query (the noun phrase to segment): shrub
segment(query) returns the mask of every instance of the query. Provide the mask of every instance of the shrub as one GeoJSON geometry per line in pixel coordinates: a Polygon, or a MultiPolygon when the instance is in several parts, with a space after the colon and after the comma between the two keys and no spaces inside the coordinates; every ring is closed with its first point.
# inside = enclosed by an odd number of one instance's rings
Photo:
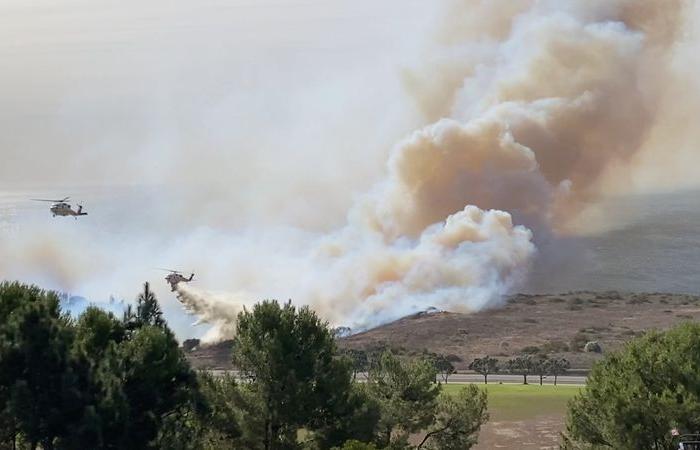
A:
{"type": "Polygon", "coordinates": [[[572,339],[570,345],[570,349],[573,351],[582,351],[586,344],[590,340],[588,335],[584,333],[578,332],[572,339]]]}
{"type": "Polygon", "coordinates": [[[521,353],[526,354],[534,355],[535,354],[539,354],[541,351],[540,347],[536,346],[525,346],[521,351],[521,353]]]}
{"type": "Polygon", "coordinates": [[[598,353],[602,353],[602,348],[600,344],[596,341],[590,341],[585,344],[584,349],[585,352],[598,353]]]}

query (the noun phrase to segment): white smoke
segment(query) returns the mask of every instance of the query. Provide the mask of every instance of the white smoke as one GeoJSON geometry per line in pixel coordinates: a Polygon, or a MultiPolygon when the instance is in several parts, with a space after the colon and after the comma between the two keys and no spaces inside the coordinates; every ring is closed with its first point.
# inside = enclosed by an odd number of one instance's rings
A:
{"type": "MultiPolygon", "coordinates": [[[[674,128],[668,123],[679,111],[667,96],[676,95],[691,83],[678,73],[679,46],[686,37],[685,1],[625,0],[467,0],[450,2],[449,14],[439,19],[434,42],[424,43],[425,29],[412,22],[397,35],[410,37],[413,65],[400,74],[412,103],[406,101],[381,70],[349,83],[329,83],[313,69],[295,72],[299,78],[314,80],[303,89],[287,79],[282,95],[258,104],[253,90],[230,94],[235,108],[209,109],[200,128],[197,114],[170,114],[169,103],[160,104],[154,119],[128,123],[141,133],[143,121],[171,131],[146,138],[135,167],[123,157],[102,165],[74,157],[81,169],[98,167],[98,174],[128,173],[131,181],[165,160],[157,181],[182,185],[175,195],[154,203],[144,212],[131,203],[121,205],[130,211],[118,236],[103,231],[62,228],[60,238],[29,226],[13,237],[0,238],[0,271],[90,293],[134,284],[152,266],[165,265],[196,272],[196,284],[178,286],[178,296],[187,311],[212,326],[206,337],[212,341],[232,335],[238,311],[264,298],[292,299],[297,304],[309,304],[333,324],[365,328],[431,307],[447,310],[472,310],[495,305],[522,282],[533,259],[537,237],[580,229],[580,213],[614,186],[625,185],[655,153],[674,128]],[[392,146],[386,143],[419,122],[423,125],[392,146]],[[381,159],[388,161],[382,173],[375,163],[381,159]],[[229,123],[238,138],[228,140],[229,123]],[[327,98],[342,98],[345,109],[327,98]]],[[[266,82],[254,86],[267,92],[285,77],[263,71],[266,82]]],[[[336,75],[350,73],[357,64],[340,64],[336,75]]],[[[0,172],[11,176],[16,170],[0,167],[0,172]]],[[[697,99],[688,94],[684,110],[697,99]]],[[[681,56],[695,45],[683,43],[681,56]]],[[[264,67],[276,67],[267,54],[264,67]]],[[[188,94],[186,103],[200,101],[188,94]]]]}

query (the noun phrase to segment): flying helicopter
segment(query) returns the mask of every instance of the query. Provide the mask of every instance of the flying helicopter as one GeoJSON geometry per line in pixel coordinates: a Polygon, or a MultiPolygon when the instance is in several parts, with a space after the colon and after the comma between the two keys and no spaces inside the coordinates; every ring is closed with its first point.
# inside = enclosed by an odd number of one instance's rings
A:
{"type": "Polygon", "coordinates": [[[53,203],[50,209],[53,217],[60,216],[74,216],[77,221],[77,216],[83,216],[87,215],[87,212],[83,212],[83,206],[78,204],[78,210],[73,210],[70,205],[67,201],[71,198],[70,197],[66,197],[60,200],[38,199],[31,199],[34,201],[49,202],[53,203]]]}
{"type": "Polygon", "coordinates": [[[171,292],[176,290],[178,283],[183,282],[188,283],[192,281],[194,277],[194,273],[191,273],[190,277],[186,278],[180,271],[169,269],[158,269],[164,271],[171,272],[164,278],[171,286],[171,292]]]}

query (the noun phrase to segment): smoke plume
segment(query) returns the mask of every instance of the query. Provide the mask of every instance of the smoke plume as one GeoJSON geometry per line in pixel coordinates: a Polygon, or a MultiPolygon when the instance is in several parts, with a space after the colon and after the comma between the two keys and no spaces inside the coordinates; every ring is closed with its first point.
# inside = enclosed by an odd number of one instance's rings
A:
{"type": "MultiPolygon", "coordinates": [[[[521,285],[535,256],[538,239],[582,230],[581,213],[614,189],[634,184],[670,130],[669,119],[676,110],[668,97],[690,83],[677,69],[678,56],[689,52],[687,25],[698,12],[681,0],[500,0],[466,1],[449,2],[448,14],[440,14],[430,42],[423,42],[427,32],[416,24],[415,33],[405,33],[411,63],[400,74],[410,102],[386,99],[403,98],[389,82],[385,90],[366,86],[384,86],[385,74],[353,84],[367,89],[360,97],[374,108],[357,106],[354,93],[327,87],[284,97],[293,105],[309,105],[340,90],[351,108],[340,116],[335,108],[288,108],[293,126],[283,127],[263,113],[259,124],[246,123],[235,146],[259,148],[236,158],[237,153],[216,153],[222,142],[209,138],[203,143],[185,133],[164,140],[198,148],[169,159],[164,182],[188,187],[179,200],[160,206],[156,214],[169,239],[139,235],[140,251],[132,245],[117,251],[124,258],[138,254],[138,260],[158,252],[174,263],[197,268],[199,284],[177,286],[177,296],[186,311],[211,327],[206,336],[210,341],[232,336],[238,311],[264,298],[291,298],[295,303],[308,304],[333,324],[364,329],[426,308],[467,311],[498,305],[504,295],[521,285]],[[316,148],[315,130],[308,128],[326,116],[328,133],[316,148]],[[278,167],[283,179],[277,183],[269,166],[278,167]],[[181,220],[195,231],[183,231],[173,224],[181,220]],[[208,227],[190,223],[201,217],[209,221],[208,227]],[[279,149],[303,149],[295,153],[277,153],[279,149]],[[386,160],[383,172],[372,162],[386,160]],[[237,293],[210,292],[209,287],[237,293]],[[385,140],[403,135],[390,146],[385,140]],[[287,167],[296,179],[285,179],[287,167]]],[[[81,287],[76,278],[97,275],[89,257],[60,262],[51,272],[81,287]]],[[[31,244],[28,267],[48,252],[51,260],[60,259],[62,243],[31,244]]],[[[135,279],[135,269],[120,269],[110,275],[116,282],[135,279]]],[[[210,112],[219,122],[212,129],[226,129],[223,117],[210,112]]],[[[18,253],[27,246],[4,243],[18,253]]],[[[109,271],[104,251],[97,260],[109,271]]],[[[142,229],[141,218],[127,230],[142,229]]],[[[284,111],[281,104],[260,110],[284,111]]],[[[162,154],[146,151],[148,161],[162,154]]]]}
{"type": "MultiPolygon", "coordinates": [[[[425,114],[445,117],[415,132],[395,146],[389,158],[387,178],[356,204],[349,214],[349,225],[336,235],[322,239],[308,271],[314,276],[301,296],[332,321],[366,326],[431,306],[443,309],[477,309],[494,303],[523,276],[534,251],[528,230],[513,226],[508,211],[537,230],[564,230],[586,203],[600,196],[600,181],[611,166],[627,164],[640,149],[655,120],[663,81],[668,79],[667,69],[683,6],[680,1],[665,2],[662,7],[656,1],[517,2],[515,7],[497,8],[513,2],[469,2],[460,16],[491,20],[479,32],[466,23],[450,25],[449,47],[454,58],[449,77],[459,82],[447,83],[439,76],[412,77],[418,100],[430,100],[425,114]],[[421,86],[415,79],[437,81],[437,85],[421,86]]],[[[442,58],[438,67],[451,66],[442,58]]]]}

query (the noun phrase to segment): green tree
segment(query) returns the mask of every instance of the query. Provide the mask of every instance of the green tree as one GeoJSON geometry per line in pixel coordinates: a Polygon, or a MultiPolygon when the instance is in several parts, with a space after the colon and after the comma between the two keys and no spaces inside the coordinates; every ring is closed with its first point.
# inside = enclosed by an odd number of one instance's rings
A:
{"type": "Polygon", "coordinates": [[[123,369],[121,389],[128,402],[128,412],[125,435],[129,440],[126,448],[153,448],[160,427],[167,416],[187,409],[190,403],[197,394],[197,382],[195,374],[190,367],[171,332],[166,329],[155,326],[145,326],[136,331],[132,337],[119,347],[119,360],[123,369]]]}
{"type": "Polygon", "coordinates": [[[368,355],[366,351],[361,349],[347,349],[343,351],[344,355],[350,359],[351,363],[353,379],[354,381],[356,378],[358,373],[366,372],[369,367],[369,360],[368,355]]]}
{"type": "Polygon", "coordinates": [[[73,433],[65,443],[67,448],[78,448],[89,446],[100,448],[112,446],[122,437],[123,429],[119,418],[125,416],[128,410],[127,400],[124,396],[122,390],[121,366],[119,362],[118,351],[119,346],[126,338],[126,330],[123,322],[116,319],[112,314],[91,305],[79,318],[75,324],[75,337],[71,352],[82,368],[80,379],[86,405],[86,415],[82,420],[72,425],[73,433]]]}
{"type": "Polygon", "coordinates": [[[180,409],[174,414],[168,415],[160,430],[157,442],[157,448],[177,450],[229,450],[244,448],[248,448],[245,443],[240,441],[241,434],[239,424],[239,400],[240,396],[235,378],[231,375],[225,375],[217,377],[207,372],[202,372],[197,375],[201,396],[198,401],[190,403],[189,407],[180,409]]]}
{"type": "Polygon", "coordinates": [[[550,361],[547,355],[540,354],[535,357],[531,359],[531,370],[533,374],[539,376],[539,384],[543,386],[543,379],[548,375],[549,375],[551,370],[550,361]]]}
{"type": "Polygon", "coordinates": [[[441,385],[435,382],[436,370],[433,364],[427,359],[412,360],[403,360],[389,352],[385,352],[379,360],[376,366],[370,370],[367,385],[369,392],[379,402],[381,413],[377,443],[380,447],[395,446],[406,446],[410,435],[428,428],[434,421],[438,395],[441,391],[441,385]]]}
{"type": "Polygon", "coordinates": [[[523,384],[528,385],[527,376],[533,373],[533,360],[531,356],[528,355],[524,355],[508,360],[506,364],[506,368],[510,374],[523,375],[523,384]]]}
{"type": "Polygon", "coordinates": [[[39,446],[47,450],[55,449],[58,443],[70,433],[69,424],[79,419],[83,412],[83,399],[77,383],[76,364],[70,357],[69,349],[74,339],[69,319],[61,315],[58,296],[54,293],[43,291],[38,288],[17,283],[1,283],[0,288],[0,404],[4,417],[9,419],[12,428],[7,433],[14,443],[20,433],[32,450],[39,446]]]}
{"type": "Polygon", "coordinates": [[[234,349],[234,363],[244,377],[249,407],[254,409],[255,421],[244,421],[244,434],[257,436],[258,440],[252,448],[277,449],[297,448],[297,433],[302,428],[323,447],[340,444],[351,437],[334,442],[342,433],[338,432],[345,424],[338,423],[338,416],[352,417],[353,389],[350,363],[347,359],[339,357],[333,335],[327,324],[323,322],[307,306],[297,310],[290,302],[281,306],[275,301],[265,301],[239,314],[234,349]]]}
{"type": "Polygon", "coordinates": [[[477,358],[472,361],[469,366],[469,369],[474,371],[484,376],[484,383],[488,385],[488,375],[498,373],[499,369],[499,365],[498,360],[487,355],[482,358],[477,358]]]}
{"type": "Polygon", "coordinates": [[[564,358],[553,358],[549,360],[549,367],[548,374],[554,376],[554,385],[557,385],[558,376],[565,374],[570,368],[570,364],[568,360],[564,358]]]}
{"type": "Polygon", "coordinates": [[[155,295],[150,288],[150,284],[146,282],[143,287],[143,291],[137,297],[136,311],[134,312],[130,304],[125,313],[125,321],[128,329],[132,330],[144,326],[166,327],[166,323],[163,317],[159,304],[155,295]]]}
{"type": "Polygon", "coordinates": [[[90,307],[75,321],[62,314],[57,294],[17,283],[2,283],[0,290],[0,421],[5,427],[2,433],[12,445],[23,441],[28,448],[58,449],[93,448],[130,449],[174,448],[157,442],[163,427],[177,417],[184,417],[183,412],[200,410],[197,381],[172,333],[161,319],[156,299],[147,288],[144,300],[151,305],[148,315],[141,308],[143,321],[135,328],[130,316],[124,322],[95,307],[90,307]]]}
{"type": "Polygon", "coordinates": [[[433,363],[436,370],[441,377],[444,382],[447,383],[449,377],[457,371],[454,366],[447,356],[441,354],[437,354],[434,356],[433,363]]]}
{"type": "Polygon", "coordinates": [[[677,428],[683,432],[700,430],[700,359],[700,325],[687,323],[665,332],[651,332],[628,343],[622,351],[608,354],[594,366],[589,376],[586,389],[581,391],[569,404],[564,448],[609,448],[622,450],[633,449],[671,449],[673,444],[670,429],[677,428]]]}
{"type": "Polygon", "coordinates": [[[488,421],[487,404],[487,392],[474,385],[468,385],[460,390],[457,395],[441,394],[436,409],[434,423],[425,430],[425,435],[417,447],[419,449],[424,448],[438,450],[456,450],[469,449],[477,443],[480,427],[488,421]]]}

